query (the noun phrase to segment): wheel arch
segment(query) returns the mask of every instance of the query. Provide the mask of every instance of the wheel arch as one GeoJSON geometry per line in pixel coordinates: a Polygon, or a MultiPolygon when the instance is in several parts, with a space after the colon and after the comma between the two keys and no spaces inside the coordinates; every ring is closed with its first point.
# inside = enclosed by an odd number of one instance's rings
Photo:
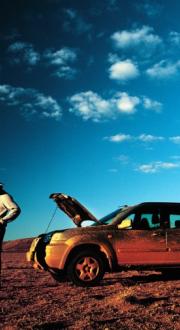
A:
{"type": "Polygon", "coordinates": [[[93,243],[83,243],[74,247],[70,252],[66,260],[65,265],[65,270],[66,270],[69,263],[73,258],[76,254],[86,249],[90,249],[98,252],[101,256],[105,265],[105,271],[106,271],[110,272],[112,269],[112,262],[111,258],[110,253],[107,252],[103,247],[98,245],[99,244],[93,243]]]}

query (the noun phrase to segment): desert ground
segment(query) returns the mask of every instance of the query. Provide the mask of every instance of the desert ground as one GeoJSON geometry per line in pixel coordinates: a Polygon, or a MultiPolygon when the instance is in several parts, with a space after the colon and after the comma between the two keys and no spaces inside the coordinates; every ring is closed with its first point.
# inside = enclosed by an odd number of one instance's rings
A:
{"type": "Polygon", "coordinates": [[[2,257],[2,278],[0,292],[0,329],[6,330],[47,329],[53,330],[54,329],[79,329],[101,329],[108,330],[112,329],[127,330],[134,330],[138,329],[145,330],[180,330],[180,281],[178,276],[166,276],[156,272],[140,271],[130,271],[113,274],[106,274],[100,286],[89,288],[76,287],[70,283],[66,282],[59,283],[54,280],[49,273],[35,270],[26,261],[25,254],[31,242],[31,239],[24,239],[4,243],[2,257]]]}

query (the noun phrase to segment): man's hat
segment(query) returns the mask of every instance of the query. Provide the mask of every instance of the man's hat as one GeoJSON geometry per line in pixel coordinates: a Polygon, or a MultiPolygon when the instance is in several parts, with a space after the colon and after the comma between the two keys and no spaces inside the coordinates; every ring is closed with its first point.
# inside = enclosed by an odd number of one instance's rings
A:
{"type": "Polygon", "coordinates": [[[4,184],[0,182],[0,187],[1,189],[4,185],[4,184]]]}

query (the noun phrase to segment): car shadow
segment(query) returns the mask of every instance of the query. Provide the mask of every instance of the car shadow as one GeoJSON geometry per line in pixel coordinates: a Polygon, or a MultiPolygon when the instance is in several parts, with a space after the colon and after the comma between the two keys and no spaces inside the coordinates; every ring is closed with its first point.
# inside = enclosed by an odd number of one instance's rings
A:
{"type": "Polygon", "coordinates": [[[139,284],[156,282],[164,281],[162,282],[171,281],[176,281],[180,279],[180,277],[178,273],[167,274],[159,273],[156,274],[140,274],[136,275],[128,276],[123,277],[122,275],[113,277],[113,278],[105,278],[101,285],[104,286],[114,285],[115,283],[119,282],[124,286],[129,286],[127,287],[133,286],[139,284]]]}

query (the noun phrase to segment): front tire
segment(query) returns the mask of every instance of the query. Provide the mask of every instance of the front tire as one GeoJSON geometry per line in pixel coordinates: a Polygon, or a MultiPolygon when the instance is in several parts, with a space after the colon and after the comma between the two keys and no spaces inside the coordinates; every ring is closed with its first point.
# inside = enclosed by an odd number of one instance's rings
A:
{"type": "Polygon", "coordinates": [[[59,282],[63,282],[67,281],[67,278],[64,272],[62,271],[49,269],[50,274],[55,281],[59,282]]]}
{"type": "Polygon", "coordinates": [[[105,271],[103,259],[101,255],[98,251],[91,249],[86,249],[88,250],[81,251],[75,256],[71,259],[69,264],[67,268],[67,273],[69,280],[73,282],[75,285],[80,286],[87,287],[97,285],[103,277],[105,271]]]}

